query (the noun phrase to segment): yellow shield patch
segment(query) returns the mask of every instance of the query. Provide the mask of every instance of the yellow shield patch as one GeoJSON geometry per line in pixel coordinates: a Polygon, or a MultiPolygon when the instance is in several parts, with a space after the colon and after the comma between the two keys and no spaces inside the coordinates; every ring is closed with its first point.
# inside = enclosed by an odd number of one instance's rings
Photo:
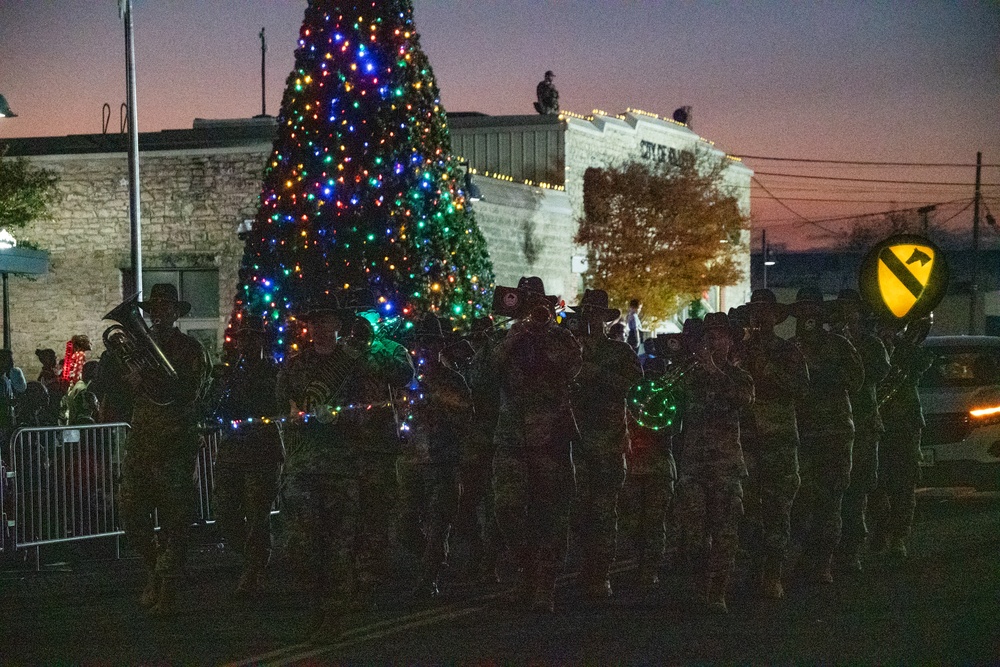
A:
{"type": "Polygon", "coordinates": [[[890,311],[898,318],[903,318],[919,302],[930,279],[935,259],[935,249],[929,246],[910,243],[884,247],[878,256],[878,285],[881,298],[890,311]]]}

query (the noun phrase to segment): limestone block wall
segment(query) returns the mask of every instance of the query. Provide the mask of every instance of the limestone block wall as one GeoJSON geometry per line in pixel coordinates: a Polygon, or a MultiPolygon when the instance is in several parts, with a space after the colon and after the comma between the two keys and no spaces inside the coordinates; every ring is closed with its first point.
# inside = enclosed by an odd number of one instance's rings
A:
{"type": "Polygon", "coordinates": [[[475,177],[475,183],[482,192],[484,198],[472,205],[478,224],[486,239],[495,270],[497,284],[515,287],[521,275],[536,275],[542,278],[548,293],[558,295],[573,303],[580,289],[580,277],[571,270],[571,258],[575,247],[573,240],[576,228],[567,194],[563,191],[547,189],[482,177],[475,177]]]}
{"type": "MultiPolygon", "coordinates": [[[[102,351],[101,334],[109,323],[100,318],[122,300],[122,270],[130,267],[127,164],[124,154],[93,154],[32,157],[34,163],[59,173],[62,199],[53,221],[37,223],[18,233],[19,238],[33,242],[50,253],[50,273],[35,279],[12,277],[10,287],[12,342],[16,361],[31,379],[39,367],[32,351],[39,347],[52,347],[61,357],[66,340],[76,333],[88,334],[95,345],[95,356],[102,351]]],[[[247,149],[145,153],[140,156],[140,195],[144,269],[216,267],[219,271],[220,306],[219,327],[223,329],[235,294],[237,271],[244,244],[235,236],[238,223],[254,214],[268,144],[247,149]]]]}
{"type": "MultiPolygon", "coordinates": [[[[566,168],[565,185],[574,220],[578,220],[583,211],[583,175],[587,168],[593,167],[621,165],[629,161],[654,161],[669,158],[669,148],[678,151],[711,150],[723,158],[724,154],[685,126],[639,113],[627,112],[620,117],[597,114],[586,118],[566,117],[566,168]]],[[[749,300],[750,290],[750,266],[749,233],[745,233],[744,279],[737,284],[720,290],[718,301],[711,306],[722,311],[749,300]]],[[[739,189],[741,196],[741,206],[747,214],[750,209],[750,180],[753,172],[740,162],[732,162],[728,171],[727,180],[739,189]]]]}

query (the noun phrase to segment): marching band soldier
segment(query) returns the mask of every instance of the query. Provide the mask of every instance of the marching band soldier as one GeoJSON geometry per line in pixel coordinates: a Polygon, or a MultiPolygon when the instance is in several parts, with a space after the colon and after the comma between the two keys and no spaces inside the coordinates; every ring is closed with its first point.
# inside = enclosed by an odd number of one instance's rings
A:
{"type": "Polygon", "coordinates": [[[678,462],[678,477],[675,515],[683,535],[689,563],[696,567],[693,583],[697,601],[713,612],[727,613],[726,594],[738,547],[740,521],[743,515],[742,482],[747,472],[740,444],[740,410],[753,404],[754,386],[750,375],[730,363],[728,357],[732,344],[732,331],[726,313],[710,313],[705,316],[702,338],[696,349],[697,365],[682,378],[683,402],[682,448],[678,462]]]}
{"type": "Polygon", "coordinates": [[[580,346],[571,333],[554,322],[555,297],[546,296],[541,278],[530,277],[520,279],[518,288],[529,297],[530,313],[516,322],[498,350],[497,362],[501,383],[502,399],[495,437],[498,447],[494,465],[497,520],[507,546],[518,568],[517,581],[512,594],[514,603],[529,605],[539,611],[553,612],[555,581],[565,556],[570,506],[574,485],[571,443],[577,435],[570,397],[570,383],[579,371],[582,361],[580,346]]]}
{"type": "MultiPolygon", "coordinates": [[[[414,369],[410,355],[404,346],[381,336],[376,337],[373,326],[363,316],[353,319],[348,339],[352,353],[356,352],[361,362],[359,373],[353,381],[356,387],[355,402],[366,407],[359,421],[356,434],[359,445],[359,493],[361,525],[358,572],[360,590],[363,598],[369,599],[377,587],[388,579],[390,566],[390,530],[396,513],[398,498],[397,462],[401,453],[400,426],[397,413],[396,398],[399,392],[413,381],[414,369]]],[[[359,303],[359,309],[367,310],[374,307],[374,298],[366,303],[359,303]]]]}
{"type": "Polygon", "coordinates": [[[578,486],[579,510],[579,528],[582,551],[581,579],[586,597],[597,600],[611,596],[610,571],[616,552],[618,514],[617,510],[618,496],[625,480],[625,455],[628,445],[625,398],[629,390],[642,376],[642,370],[635,352],[625,343],[607,339],[604,326],[620,317],[620,310],[608,308],[608,294],[602,290],[586,290],[580,304],[573,309],[580,314],[580,331],[577,337],[583,347],[583,363],[574,383],[573,408],[580,435],[574,454],[578,486]]]}
{"type": "Polygon", "coordinates": [[[465,447],[473,415],[472,396],[464,377],[445,362],[449,342],[454,342],[450,320],[429,316],[417,323],[414,333],[418,376],[422,398],[415,405],[415,415],[419,428],[427,435],[426,459],[416,463],[412,483],[409,487],[411,503],[404,503],[404,517],[417,524],[423,533],[419,579],[414,593],[416,597],[432,597],[438,594],[438,577],[447,556],[449,535],[459,504],[460,489],[458,471],[461,449],[465,447]]]}
{"type": "Polygon", "coordinates": [[[850,394],[859,390],[864,380],[864,369],[861,357],[848,340],[823,328],[830,310],[817,288],[801,288],[791,312],[796,318],[796,334],[792,341],[802,352],[809,370],[810,386],[805,399],[799,402],[797,412],[800,441],[799,454],[801,485],[798,499],[793,509],[793,522],[804,531],[799,569],[803,576],[818,583],[833,583],[832,557],[840,539],[842,497],[851,477],[851,456],[854,431],[850,394]]]}
{"type": "Polygon", "coordinates": [[[911,533],[915,506],[915,488],[920,478],[921,436],[925,422],[917,385],[934,361],[934,354],[921,346],[930,329],[931,321],[929,317],[909,322],[903,331],[897,334],[890,328],[883,337],[890,349],[890,370],[878,396],[884,401],[883,414],[886,429],[882,439],[879,479],[874,495],[874,552],[900,561],[907,557],[906,543],[911,533]]]}
{"type": "Polygon", "coordinates": [[[469,543],[469,561],[466,572],[474,578],[497,581],[497,563],[500,539],[496,521],[492,483],[492,465],[496,450],[494,435],[499,416],[500,404],[500,383],[496,360],[497,351],[505,333],[502,329],[494,330],[492,318],[480,318],[474,322],[471,339],[476,349],[466,373],[474,404],[473,427],[469,429],[466,442],[461,452],[460,469],[461,496],[455,530],[469,543]]]}
{"type": "Polygon", "coordinates": [[[357,433],[358,411],[343,409],[354,397],[348,386],[358,371],[360,354],[346,342],[337,342],[337,335],[354,317],[352,312],[342,309],[336,296],[329,294],[322,301],[314,302],[303,318],[311,342],[287,359],[277,378],[276,394],[279,405],[288,411],[288,425],[285,431],[287,452],[282,483],[286,521],[287,552],[301,584],[311,596],[314,617],[308,632],[312,641],[331,640],[339,635],[349,614],[362,608],[368,601],[360,598],[356,563],[359,547],[357,536],[360,530],[360,490],[357,433]],[[341,407],[335,419],[332,408],[341,407]]]}
{"type": "Polygon", "coordinates": [[[215,472],[216,498],[216,516],[227,545],[243,555],[244,565],[236,591],[241,596],[258,592],[263,586],[264,571],[269,559],[271,545],[270,512],[278,491],[279,473],[284,454],[276,417],[281,414],[275,395],[278,369],[271,355],[265,352],[266,339],[260,324],[243,321],[234,333],[240,356],[224,377],[219,412],[222,423],[221,438],[215,472]]]}
{"type": "Polygon", "coordinates": [[[861,557],[867,537],[866,513],[869,496],[875,491],[879,466],[879,440],[884,429],[876,397],[876,388],[883,380],[889,369],[889,360],[885,347],[877,337],[863,330],[862,319],[864,307],[859,293],[852,289],[843,289],[833,303],[833,330],[846,338],[854,345],[864,364],[864,382],[860,389],[850,395],[855,431],[852,453],[852,465],[849,485],[844,493],[842,511],[842,537],[838,552],[838,563],[843,571],[861,571],[861,557]]]}
{"type": "Polygon", "coordinates": [[[192,305],[178,299],[177,288],[170,284],[156,284],[151,288],[149,301],[139,302],[139,307],[152,318],[152,338],[173,366],[178,378],[171,402],[165,406],[155,403],[138,388],[123,464],[120,501],[123,524],[129,541],[140,554],[148,573],[148,579],[139,602],[159,614],[171,613],[176,605],[177,588],[186,556],[188,533],[195,514],[195,487],[193,482],[199,447],[198,425],[201,418],[201,397],[207,385],[210,364],[205,350],[196,339],[183,333],[174,326],[176,320],[189,312],[192,305]],[[158,536],[154,531],[153,514],[155,508],[160,528],[158,536]]]}
{"type": "MultiPolygon", "coordinates": [[[[677,471],[672,449],[673,436],[679,429],[679,422],[658,429],[642,426],[629,414],[628,428],[630,445],[627,455],[627,474],[625,493],[635,519],[636,546],[638,553],[638,578],[640,586],[651,587],[659,583],[658,570],[666,551],[666,524],[673,500],[677,471]]],[[[656,354],[644,356],[643,365],[644,377],[655,379],[674,373],[687,366],[691,352],[683,346],[683,337],[679,334],[662,334],[646,345],[655,346],[656,354]]]]}
{"type": "Polygon", "coordinates": [[[805,361],[795,345],[777,336],[773,329],[789,316],[788,306],[778,303],[771,289],[753,290],[747,309],[752,333],[743,350],[741,365],[754,379],[755,401],[744,413],[745,418],[741,423],[741,441],[748,468],[746,507],[750,538],[747,550],[751,556],[751,572],[761,596],[768,599],[781,599],[784,595],[781,576],[790,536],[790,519],[793,503],[800,484],[798,456],[799,430],[796,419],[796,402],[805,396],[809,386],[809,376],[805,361]]]}

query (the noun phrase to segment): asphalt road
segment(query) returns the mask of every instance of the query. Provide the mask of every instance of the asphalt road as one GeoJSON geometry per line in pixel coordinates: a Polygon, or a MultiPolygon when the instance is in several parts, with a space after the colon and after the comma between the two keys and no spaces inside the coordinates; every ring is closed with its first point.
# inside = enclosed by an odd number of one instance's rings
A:
{"type": "Polygon", "coordinates": [[[557,613],[551,616],[517,613],[498,604],[498,588],[483,590],[455,582],[433,603],[410,603],[400,591],[388,591],[377,610],[365,616],[337,644],[317,646],[301,643],[307,611],[278,568],[261,598],[244,603],[229,596],[239,570],[233,557],[207,545],[191,555],[186,597],[177,616],[163,619],[148,618],[135,604],[143,579],[135,559],[94,560],[108,553],[107,546],[91,545],[53,550],[43,561],[68,560],[72,565],[48,566],[38,574],[25,567],[0,573],[0,664],[166,664],[493,663],[815,663],[992,664],[1000,652],[1000,498],[978,495],[921,498],[910,560],[900,568],[870,560],[866,572],[828,586],[790,587],[787,601],[762,605],[734,584],[728,617],[692,615],[682,602],[680,577],[667,574],[659,589],[643,594],[630,585],[634,572],[625,561],[614,579],[617,596],[607,604],[589,604],[580,600],[571,574],[560,584],[557,613]]]}

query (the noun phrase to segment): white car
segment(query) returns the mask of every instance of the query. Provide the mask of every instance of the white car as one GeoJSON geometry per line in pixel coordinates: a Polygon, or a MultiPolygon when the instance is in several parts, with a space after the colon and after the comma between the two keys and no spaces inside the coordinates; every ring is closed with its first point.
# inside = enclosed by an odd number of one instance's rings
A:
{"type": "Polygon", "coordinates": [[[982,490],[1000,490],[1000,336],[943,336],[927,338],[925,347],[937,355],[934,364],[921,380],[919,390],[926,421],[922,437],[922,486],[970,486],[982,490]]]}

